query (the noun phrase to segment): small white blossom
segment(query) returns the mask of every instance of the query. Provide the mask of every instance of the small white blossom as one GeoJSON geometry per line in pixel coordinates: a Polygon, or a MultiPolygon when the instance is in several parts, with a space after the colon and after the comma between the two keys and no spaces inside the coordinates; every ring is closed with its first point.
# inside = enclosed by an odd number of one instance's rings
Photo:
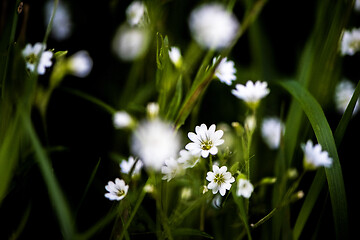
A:
{"type": "Polygon", "coordinates": [[[147,50],[148,49],[149,41],[148,31],[146,29],[134,27],[135,28],[130,28],[126,26],[121,26],[117,31],[115,35],[113,40],[112,45],[113,50],[121,60],[126,61],[132,61],[143,57],[147,50]]]}
{"type": "Polygon", "coordinates": [[[144,25],[147,21],[147,9],[145,5],[142,1],[135,1],[131,3],[126,10],[126,14],[128,23],[131,25],[129,26],[144,25]]]}
{"type": "Polygon", "coordinates": [[[322,166],[326,167],[330,167],[332,164],[332,158],[330,158],[327,151],[322,151],[322,148],[320,144],[313,145],[313,142],[309,139],[306,144],[306,145],[302,144],[302,149],[304,153],[304,165],[305,169],[307,169],[312,170],[322,166]]]}
{"type": "Polygon", "coordinates": [[[73,75],[83,78],[87,76],[90,72],[92,70],[93,62],[91,57],[90,57],[88,52],[84,50],[82,50],[72,55],[69,59],[69,69],[73,75]]]}
{"type": "Polygon", "coordinates": [[[186,144],[185,148],[195,155],[200,153],[203,158],[207,158],[210,152],[210,154],[215,155],[218,153],[218,148],[216,147],[224,143],[224,140],[220,138],[222,137],[224,132],[220,130],[215,131],[217,125],[213,124],[207,130],[207,126],[205,124],[201,124],[201,126],[196,126],[195,129],[196,134],[192,132],[188,132],[188,138],[193,142],[186,144]]]}
{"type": "Polygon", "coordinates": [[[236,194],[238,196],[243,196],[245,198],[250,198],[252,193],[254,189],[253,185],[249,182],[251,181],[242,178],[238,180],[236,194]]]}
{"type": "Polygon", "coordinates": [[[183,164],[184,166],[184,168],[192,168],[199,162],[200,158],[200,154],[195,154],[197,155],[191,154],[193,153],[184,149],[179,152],[180,156],[178,159],[178,162],[183,164]]]}
{"type": "Polygon", "coordinates": [[[263,82],[257,81],[256,80],[255,85],[251,80],[247,81],[246,85],[238,84],[236,84],[235,89],[232,90],[232,94],[236,96],[236,97],[245,101],[250,107],[255,108],[256,108],[261,99],[268,95],[270,91],[267,87],[267,82],[263,82]]]}
{"type": "Polygon", "coordinates": [[[134,168],[132,176],[136,176],[139,175],[143,166],[143,164],[141,160],[136,161],[134,157],[130,156],[126,162],[125,158],[119,165],[120,167],[120,170],[122,173],[129,174],[132,168],[134,168]],[[134,166],[135,162],[136,163],[135,168],[134,166]]]}
{"type": "Polygon", "coordinates": [[[360,12],[360,0],[356,0],[354,5],[354,9],[356,12],[360,12]]]}
{"type": "Polygon", "coordinates": [[[164,175],[162,179],[165,180],[169,181],[168,182],[175,177],[180,175],[182,174],[184,169],[182,164],[177,161],[173,158],[168,158],[170,159],[165,160],[165,165],[161,167],[161,171],[164,175]]]}
{"type": "Polygon", "coordinates": [[[215,194],[219,191],[222,196],[224,196],[226,192],[226,190],[230,190],[231,186],[231,184],[236,180],[232,176],[230,172],[227,172],[227,167],[223,165],[220,169],[217,165],[213,165],[213,172],[209,171],[207,174],[206,180],[210,182],[207,187],[207,188],[212,190],[213,194],[215,194]]]}
{"type": "Polygon", "coordinates": [[[123,199],[127,194],[129,186],[125,184],[125,181],[121,179],[117,178],[115,179],[115,183],[111,181],[108,182],[108,185],[105,186],[105,189],[110,193],[106,193],[105,196],[107,198],[110,200],[116,200],[118,201],[123,199]]]}
{"type": "Polygon", "coordinates": [[[179,137],[176,133],[171,125],[158,119],[155,119],[150,121],[144,121],[138,125],[132,136],[131,144],[131,148],[132,152],[142,160],[146,168],[151,170],[160,171],[166,160],[170,158],[175,158],[179,152],[180,146],[180,141],[179,137]]]}
{"type": "Polygon", "coordinates": [[[134,122],[134,121],[130,115],[126,112],[124,111],[117,111],[113,116],[113,121],[115,128],[119,129],[123,128],[127,128],[132,126],[134,122]]]}
{"type": "Polygon", "coordinates": [[[255,115],[251,115],[247,116],[244,122],[244,125],[245,129],[246,129],[251,132],[253,132],[255,130],[256,126],[256,119],[255,115]]]}
{"type": "MultiPolygon", "coordinates": [[[[339,113],[344,113],[354,93],[355,89],[355,85],[351,82],[348,80],[343,80],[336,86],[335,90],[335,94],[334,97],[336,108],[337,109],[339,113]]],[[[357,100],[353,113],[354,114],[358,112],[359,110],[359,100],[357,100]]]]}
{"type": "Polygon", "coordinates": [[[357,29],[347,30],[344,31],[341,42],[341,53],[344,57],[344,55],[348,55],[352,56],[353,55],[358,51],[360,50],[360,28],[357,29]]]}
{"type": "Polygon", "coordinates": [[[172,62],[175,66],[179,68],[182,64],[182,56],[179,48],[177,47],[171,47],[169,51],[169,57],[172,62]]]}
{"type": "MultiPolygon", "coordinates": [[[[57,6],[55,15],[53,20],[51,32],[51,36],[55,38],[56,40],[61,41],[66,39],[69,38],[72,32],[73,24],[72,25],[71,15],[67,5],[65,4],[61,1],[59,1],[57,6]]],[[[50,19],[51,18],[54,6],[54,1],[48,1],[45,6],[45,23],[46,27],[49,23],[50,19]]]]}
{"type": "Polygon", "coordinates": [[[261,132],[263,139],[270,149],[275,149],[279,148],[281,137],[284,134],[285,128],[284,122],[283,124],[280,119],[276,117],[268,117],[263,120],[261,128],[261,132]]]}
{"type": "Polygon", "coordinates": [[[207,48],[221,49],[229,46],[235,38],[237,33],[240,26],[239,22],[233,14],[227,11],[223,5],[216,3],[209,4],[205,4],[198,7],[191,12],[189,19],[189,25],[191,33],[193,37],[202,47],[207,48]]]}
{"type": "Polygon", "coordinates": [[[146,109],[148,118],[151,119],[157,118],[159,113],[159,104],[155,102],[150,102],[149,104],[148,102],[146,109]]]}
{"type": "MultiPolygon", "coordinates": [[[[215,76],[222,82],[230,86],[235,79],[236,81],[236,71],[235,64],[233,61],[229,60],[225,57],[220,62],[215,71],[215,76]]],[[[213,65],[216,63],[217,59],[216,57],[214,58],[213,59],[213,65]]]]}
{"type": "Polygon", "coordinates": [[[50,51],[44,51],[43,49],[47,47],[41,43],[36,43],[33,47],[31,44],[27,44],[25,48],[23,49],[22,54],[25,59],[26,63],[26,67],[32,72],[35,70],[35,66],[38,61],[37,72],[37,73],[41,75],[45,74],[45,68],[47,67],[51,67],[52,65],[51,58],[53,57],[53,53],[50,51]],[[39,56],[42,50],[43,51],[41,55],[42,56],[39,56]]]}

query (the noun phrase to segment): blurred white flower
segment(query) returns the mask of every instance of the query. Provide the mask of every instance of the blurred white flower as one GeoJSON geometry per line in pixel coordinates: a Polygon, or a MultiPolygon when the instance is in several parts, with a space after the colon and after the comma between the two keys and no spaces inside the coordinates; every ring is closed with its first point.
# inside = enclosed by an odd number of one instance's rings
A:
{"type": "Polygon", "coordinates": [[[178,68],[182,65],[182,56],[179,48],[177,47],[171,47],[169,51],[169,57],[173,64],[178,68]]]}
{"type": "Polygon", "coordinates": [[[238,180],[236,194],[238,196],[243,196],[245,198],[250,198],[252,193],[254,189],[254,188],[250,181],[242,178],[238,180]]]}
{"type": "Polygon", "coordinates": [[[129,174],[132,168],[134,168],[132,176],[136,176],[139,175],[143,166],[143,164],[141,160],[136,161],[134,157],[132,156],[130,156],[127,161],[125,159],[119,164],[120,168],[120,170],[122,173],[129,174]],[[134,166],[135,162],[136,163],[135,168],[134,166]]]}
{"type": "Polygon", "coordinates": [[[115,128],[119,129],[124,128],[128,128],[132,126],[134,124],[134,120],[133,119],[127,112],[123,111],[117,111],[113,116],[113,123],[115,128]]]}
{"type": "Polygon", "coordinates": [[[150,121],[144,121],[138,125],[132,136],[131,144],[131,148],[132,152],[142,160],[146,168],[156,171],[160,171],[166,160],[172,157],[175,158],[179,152],[180,146],[180,141],[179,137],[176,133],[171,125],[158,119],[155,119],[150,121]]]}
{"type": "MultiPolygon", "coordinates": [[[[339,83],[338,83],[335,89],[335,93],[334,97],[336,108],[339,113],[344,113],[353,95],[355,90],[355,86],[351,81],[347,80],[343,80],[339,83]]],[[[353,113],[354,114],[358,112],[359,110],[359,100],[357,100],[353,113]]]]}
{"type": "MultiPolygon", "coordinates": [[[[61,1],[59,1],[57,6],[55,15],[53,21],[51,32],[51,36],[57,40],[60,41],[64,40],[70,37],[72,30],[73,27],[70,12],[66,4],[65,4],[61,1]]],[[[54,5],[54,1],[48,1],[45,6],[45,25],[47,26],[49,23],[50,19],[52,15],[54,5]]]]}
{"type": "Polygon", "coordinates": [[[149,104],[148,102],[146,109],[148,118],[151,119],[157,118],[159,113],[159,104],[155,102],[150,102],[149,104]]]}
{"type": "Polygon", "coordinates": [[[183,189],[182,187],[181,193],[180,195],[182,200],[187,200],[191,198],[192,194],[192,189],[188,187],[184,187],[183,189]]]}
{"type": "Polygon", "coordinates": [[[72,74],[78,77],[84,78],[85,77],[91,72],[93,64],[92,58],[89,55],[87,51],[83,50],[81,51],[79,51],[73,55],[69,58],[69,68],[72,74]]]}
{"type": "Polygon", "coordinates": [[[284,123],[282,123],[280,119],[276,117],[268,117],[263,120],[261,128],[261,132],[263,139],[270,149],[276,149],[279,147],[281,138],[285,130],[285,126],[284,123]]]}
{"type": "Polygon", "coordinates": [[[106,193],[105,196],[107,198],[110,200],[116,200],[118,201],[123,199],[127,194],[129,186],[125,184],[125,181],[121,179],[117,178],[115,179],[115,183],[111,181],[108,182],[108,185],[105,186],[105,189],[110,193],[106,193]]]}
{"type": "Polygon", "coordinates": [[[202,47],[207,48],[221,49],[229,46],[235,38],[237,33],[240,26],[239,22],[233,14],[227,11],[223,5],[216,3],[211,3],[202,5],[194,9],[191,13],[189,19],[189,25],[191,33],[193,37],[202,47]]]}
{"type": "Polygon", "coordinates": [[[268,95],[270,91],[267,87],[267,82],[264,82],[256,81],[255,84],[250,80],[248,81],[247,81],[246,85],[238,84],[235,85],[235,89],[232,90],[232,94],[236,96],[238,98],[243,100],[252,108],[256,108],[261,99],[268,95]]]}
{"type": "Polygon", "coordinates": [[[169,181],[168,182],[175,177],[180,175],[183,174],[184,170],[183,165],[177,161],[173,158],[170,158],[165,160],[165,165],[161,167],[161,171],[164,175],[162,179],[165,180],[169,181]]]}
{"type": "Polygon", "coordinates": [[[127,22],[131,25],[129,26],[144,25],[146,22],[147,24],[147,9],[145,5],[142,1],[133,1],[128,7],[126,10],[127,22]]]}
{"type": "Polygon", "coordinates": [[[330,158],[327,151],[322,151],[322,148],[320,144],[313,145],[312,141],[308,140],[306,144],[307,145],[302,144],[302,149],[304,153],[304,168],[309,170],[313,170],[317,168],[322,166],[326,167],[330,167],[332,164],[332,158],[330,158]]]}
{"type": "Polygon", "coordinates": [[[149,39],[148,32],[146,29],[134,27],[130,28],[126,26],[120,26],[115,35],[113,40],[112,45],[113,50],[121,60],[126,61],[130,61],[138,59],[142,57],[146,52],[148,48],[149,43],[149,39]]]}
{"type": "MultiPolygon", "coordinates": [[[[215,71],[215,76],[222,82],[230,86],[232,83],[232,81],[236,80],[236,70],[235,65],[233,61],[229,60],[225,57],[220,62],[215,71]]],[[[216,58],[213,58],[213,65],[215,64],[218,58],[214,57],[216,58]]]]}
{"type": "Polygon", "coordinates": [[[45,68],[47,67],[51,67],[52,65],[51,58],[53,57],[53,53],[50,51],[45,51],[46,45],[45,45],[41,43],[36,43],[33,47],[31,44],[27,44],[24,49],[23,48],[22,54],[25,59],[26,63],[26,67],[32,72],[34,72],[35,68],[35,66],[38,61],[37,72],[37,73],[41,75],[45,74],[45,68]],[[41,56],[39,56],[42,50],[43,50],[41,56]]]}
{"type": "Polygon", "coordinates": [[[192,132],[188,132],[188,137],[192,142],[187,144],[185,147],[188,150],[194,155],[199,154],[204,158],[207,158],[209,154],[216,155],[218,152],[218,148],[216,147],[224,143],[224,140],[220,138],[222,137],[224,132],[220,130],[215,131],[217,125],[213,124],[207,130],[207,126],[205,124],[201,124],[201,126],[196,126],[195,129],[196,134],[192,132]]]}
{"type": "Polygon", "coordinates": [[[195,155],[191,152],[183,149],[179,152],[180,156],[177,161],[185,166],[183,167],[186,168],[191,168],[193,167],[199,162],[200,158],[200,153],[195,155]]]}
{"type": "Polygon", "coordinates": [[[217,165],[213,165],[213,172],[209,171],[207,174],[206,180],[210,182],[207,187],[207,188],[212,190],[213,194],[215,194],[219,191],[222,196],[224,196],[226,192],[226,190],[230,190],[231,186],[231,184],[236,180],[232,176],[230,172],[227,172],[227,167],[223,165],[220,169],[217,165]]]}
{"type": "Polygon", "coordinates": [[[341,42],[341,54],[344,55],[348,55],[352,56],[353,55],[358,51],[360,50],[360,28],[357,29],[347,30],[344,31],[341,42]]]}
{"type": "Polygon", "coordinates": [[[358,12],[360,12],[360,0],[356,0],[354,6],[354,10],[358,12]]]}

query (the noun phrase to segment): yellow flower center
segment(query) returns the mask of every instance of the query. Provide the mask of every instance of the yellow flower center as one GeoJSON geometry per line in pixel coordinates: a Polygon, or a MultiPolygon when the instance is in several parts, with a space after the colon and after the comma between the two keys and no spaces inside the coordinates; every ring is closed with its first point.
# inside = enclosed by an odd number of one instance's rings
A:
{"type": "Polygon", "coordinates": [[[201,145],[201,149],[204,150],[210,150],[212,148],[213,144],[211,140],[205,140],[207,141],[203,141],[201,145]]]}
{"type": "Polygon", "coordinates": [[[219,185],[226,182],[225,181],[223,174],[221,174],[217,173],[214,178],[214,182],[218,184],[219,185]]]}

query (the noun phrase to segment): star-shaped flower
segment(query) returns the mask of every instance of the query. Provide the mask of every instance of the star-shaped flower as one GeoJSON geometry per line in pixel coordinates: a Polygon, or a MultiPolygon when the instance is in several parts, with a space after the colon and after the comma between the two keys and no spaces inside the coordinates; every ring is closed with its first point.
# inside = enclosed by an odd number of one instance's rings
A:
{"type": "Polygon", "coordinates": [[[210,152],[210,154],[215,155],[218,153],[218,148],[216,147],[224,143],[224,140],[220,138],[222,137],[224,132],[220,130],[215,131],[217,125],[213,124],[208,129],[206,125],[205,124],[201,124],[201,126],[196,126],[195,130],[196,134],[192,132],[189,132],[188,135],[189,139],[193,142],[186,144],[185,148],[190,151],[195,155],[200,153],[203,158],[207,158],[210,152]]]}
{"type": "Polygon", "coordinates": [[[105,196],[107,198],[110,200],[115,200],[119,201],[123,199],[127,194],[129,186],[125,184],[125,181],[121,179],[117,178],[115,179],[115,183],[111,181],[108,182],[108,185],[105,186],[105,189],[110,193],[106,193],[105,196]]]}
{"type": "Polygon", "coordinates": [[[222,196],[224,196],[226,192],[226,190],[230,190],[231,186],[231,184],[236,180],[232,176],[230,172],[227,172],[227,167],[223,165],[220,169],[217,165],[213,165],[213,172],[209,171],[207,174],[206,180],[210,182],[207,187],[208,189],[212,189],[213,194],[215,194],[219,191],[222,196]]]}
{"type": "Polygon", "coordinates": [[[330,158],[327,151],[322,151],[322,148],[320,144],[313,145],[313,142],[309,139],[306,144],[307,145],[302,145],[302,149],[304,152],[304,168],[309,170],[313,170],[317,168],[322,166],[326,167],[330,167],[332,164],[332,158],[330,158]]]}
{"type": "Polygon", "coordinates": [[[236,96],[238,98],[243,100],[247,103],[250,108],[255,109],[258,105],[261,99],[268,95],[270,91],[267,87],[267,82],[263,82],[257,81],[256,80],[255,85],[251,80],[247,81],[246,85],[238,84],[236,84],[235,89],[232,90],[232,94],[236,96]]]}

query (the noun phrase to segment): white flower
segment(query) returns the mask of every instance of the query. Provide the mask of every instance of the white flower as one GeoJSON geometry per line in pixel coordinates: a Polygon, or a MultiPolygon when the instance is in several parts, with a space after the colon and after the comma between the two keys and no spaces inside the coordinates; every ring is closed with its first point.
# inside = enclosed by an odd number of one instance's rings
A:
{"type": "Polygon", "coordinates": [[[360,0],[356,0],[354,5],[354,9],[356,12],[360,12],[360,0]]]}
{"type": "Polygon", "coordinates": [[[254,189],[253,185],[251,184],[249,180],[243,179],[242,178],[238,180],[237,187],[236,195],[239,196],[243,196],[245,198],[250,198],[251,195],[254,189]]]}
{"type": "MultiPolygon", "coordinates": [[[[56,40],[61,41],[66,39],[70,37],[73,28],[71,18],[70,12],[67,6],[61,1],[59,1],[57,6],[55,15],[53,20],[51,32],[51,36],[55,38],[56,40]]],[[[54,5],[53,1],[48,1],[45,6],[45,25],[47,26],[49,23],[53,10],[54,5]]]]}
{"type": "Polygon", "coordinates": [[[222,196],[224,196],[226,192],[226,190],[230,190],[231,186],[231,184],[236,180],[232,176],[230,172],[227,172],[227,167],[223,165],[220,169],[217,165],[213,165],[213,172],[209,171],[207,174],[206,180],[210,181],[210,182],[207,187],[208,189],[212,189],[213,194],[215,194],[219,191],[222,196]]]}
{"type": "Polygon", "coordinates": [[[182,64],[182,58],[180,50],[178,47],[171,47],[169,51],[169,57],[172,62],[175,66],[179,68],[182,64]]]}
{"type": "Polygon", "coordinates": [[[193,10],[189,18],[189,25],[191,33],[193,37],[202,47],[207,48],[221,49],[229,46],[235,38],[239,28],[241,27],[235,16],[231,13],[227,11],[223,5],[215,3],[201,5],[193,10]]]}
{"type": "Polygon", "coordinates": [[[120,168],[120,170],[122,173],[129,174],[132,168],[134,168],[133,170],[132,176],[134,176],[139,175],[143,166],[143,164],[141,160],[135,161],[134,157],[130,156],[127,162],[125,159],[119,164],[120,168]],[[135,162],[136,163],[135,168],[134,166],[135,162]]]}
{"type": "Polygon", "coordinates": [[[182,164],[177,161],[173,158],[168,158],[170,159],[165,160],[165,165],[161,167],[161,171],[164,175],[162,179],[165,180],[169,181],[168,182],[175,177],[180,175],[182,174],[184,169],[182,164]]]}
{"type": "Polygon", "coordinates": [[[112,47],[114,51],[119,57],[122,61],[130,61],[138,59],[142,57],[146,52],[148,48],[149,42],[148,30],[141,28],[130,28],[126,26],[121,26],[117,31],[115,35],[112,43],[112,47]]]}
{"type": "Polygon", "coordinates": [[[180,156],[178,159],[178,162],[183,164],[184,166],[184,168],[191,168],[193,167],[199,162],[200,158],[200,153],[196,154],[197,155],[191,154],[193,153],[184,149],[179,152],[180,156]]]}
{"type": "Polygon", "coordinates": [[[155,102],[150,102],[149,104],[148,102],[146,109],[148,118],[151,119],[157,118],[159,113],[159,104],[155,102]]]}
{"type": "Polygon", "coordinates": [[[263,139],[270,149],[276,149],[279,147],[281,138],[285,130],[285,126],[284,123],[282,123],[280,119],[276,117],[268,117],[263,120],[261,128],[261,132],[263,139]]]}
{"type": "Polygon", "coordinates": [[[360,28],[357,29],[347,30],[344,31],[341,42],[341,54],[344,55],[348,55],[352,56],[353,55],[358,51],[360,50],[360,28]]]}
{"type": "Polygon", "coordinates": [[[203,158],[207,158],[209,154],[216,155],[218,152],[218,148],[216,147],[224,143],[224,140],[220,138],[222,137],[224,132],[220,130],[215,131],[217,125],[213,124],[207,130],[207,126],[205,124],[201,124],[201,126],[196,126],[195,129],[196,134],[192,132],[188,132],[188,137],[192,142],[187,144],[185,147],[187,150],[191,151],[192,154],[195,155],[200,153],[203,158]]]}
{"type": "Polygon", "coordinates": [[[179,151],[180,145],[180,141],[179,137],[175,132],[173,127],[169,124],[164,122],[159,119],[155,119],[150,121],[145,121],[139,124],[132,136],[131,147],[132,152],[142,160],[146,168],[157,171],[160,171],[162,166],[164,165],[165,160],[171,158],[171,157],[175,158],[179,151]]]}
{"type": "Polygon", "coordinates": [[[132,126],[134,122],[132,118],[127,112],[123,111],[117,111],[113,116],[113,121],[115,128],[119,129],[124,128],[130,127],[132,126]]]}
{"type": "Polygon", "coordinates": [[[87,76],[90,72],[92,70],[93,62],[91,57],[90,57],[88,52],[84,50],[81,50],[76,53],[69,58],[69,69],[73,75],[83,78],[87,76]]]}
{"type": "MultiPolygon", "coordinates": [[[[355,85],[351,82],[348,80],[343,80],[336,86],[335,90],[335,94],[334,96],[336,108],[340,113],[344,113],[354,93],[355,89],[355,85]]],[[[354,114],[358,112],[359,110],[359,100],[357,100],[353,113],[354,114]]]]}
{"type": "Polygon", "coordinates": [[[127,20],[130,25],[131,26],[142,25],[146,23],[148,21],[146,20],[147,14],[147,9],[144,3],[140,1],[135,1],[131,3],[126,10],[126,12],[127,20]]]}
{"type": "Polygon", "coordinates": [[[302,144],[302,149],[304,153],[304,165],[305,169],[307,169],[312,170],[322,166],[326,167],[330,167],[332,163],[332,158],[330,158],[327,151],[322,151],[322,148],[320,144],[317,144],[314,146],[311,140],[308,140],[306,144],[307,145],[302,144]]]}
{"type": "MultiPolygon", "coordinates": [[[[236,69],[234,65],[235,65],[233,61],[228,61],[226,57],[220,61],[220,62],[215,71],[215,76],[222,82],[230,86],[232,83],[232,81],[236,80],[236,69]]],[[[217,59],[216,57],[214,58],[213,59],[213,65],[216,63],[217,59]]]]}
{"type": "Polygon", "coordinates": [[[256,80],[255,85],[251,80],[247,81],[246,85],[238,84],[236,84],[235,89],[232,90],[232,94],[236,96],[236,97],[245,101],[250,107],[255,108],[256,108],[260,100],[269,94],[270,90],[267,87],[267,82],[263,82],[257,81],[256,80]]]}
{"type": "Polygon", "coordinates": [[[27,44],[25,48],[23,49],[22,54],[25,59],[26,63],[26,67],[31,71],[33,72],[35,70],[35,66],[38,61],[38,63],[37,70],[38,74],[42,75],[45,74],[45,68],[48,67],[52,66],[51,57],[52,59],[53,53],[50,51],[43,51],[40,57],[39,55],[42,50],[46,48],[46,46],[41,43],[36,43],[33,47],[31,44],[27,44]]]}
{"type": "Polygon", "coordinates": [[[107,198],[110,200],[116,200],[118,201],[123,199],[127,194],[129,186],[125,184],[125,181],[121,179],[117,178],[115,179],[115,183],[111,181],[108,182],[108,185],[105,186],[105,189],[110,193],[106,193],[105,196],[107,198]]]}

